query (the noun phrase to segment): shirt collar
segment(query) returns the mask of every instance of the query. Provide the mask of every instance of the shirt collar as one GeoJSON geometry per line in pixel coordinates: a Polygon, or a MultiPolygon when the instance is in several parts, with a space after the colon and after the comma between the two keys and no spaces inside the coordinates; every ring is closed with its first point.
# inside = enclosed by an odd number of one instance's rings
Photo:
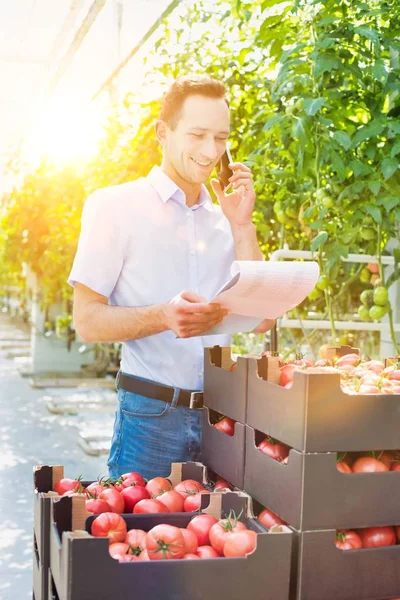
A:
{"type": "MultiPolygon", "coordinates": [[[[165,174],[159,166],[154,166],[148,175],[147,178],[150,184],[160,197],[163,203],[165,203],[171,199],[175,199],[186,206],[186,198],[182,189],[171,179],[165,174]]],[[[211,197],[205,185],[201,185],[201,189],[199,202],[195,206],[199,207],[202,206],[209,210],[214,210],[211,197]]]]}

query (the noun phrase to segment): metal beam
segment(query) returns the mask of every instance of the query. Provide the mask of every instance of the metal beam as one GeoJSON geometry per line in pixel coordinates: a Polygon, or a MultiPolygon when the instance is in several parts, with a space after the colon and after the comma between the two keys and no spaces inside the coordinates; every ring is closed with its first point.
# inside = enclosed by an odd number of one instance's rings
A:
{"type": "Polygon", "coordinates": [[[167,7],[141,39],[110,75],[104,82],[90,100],[91,103],[105,90],[110,86],[114,78],[116,78],[120,72],[128,63],[157,29],[160,25],[163,19],[169,16],[182,0],[173,0],[167,7]]]}

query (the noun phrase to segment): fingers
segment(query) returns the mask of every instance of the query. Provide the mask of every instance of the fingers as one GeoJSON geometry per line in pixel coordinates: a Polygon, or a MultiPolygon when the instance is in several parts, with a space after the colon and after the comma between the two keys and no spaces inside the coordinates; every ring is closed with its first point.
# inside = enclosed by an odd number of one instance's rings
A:
{"type": "Polygon", "coordinates": [[[193,292],[184,290],[180,295],[181,298],[191,303],[208,303],[207,299],[193,292]]]}
{"type": "Polygon", "coordinates": [[[222,194],[223,196],[223,191],[219,182],[220,181],[216,179],[212,179],[210,183],[213,190],[217,197],[217,198],[221,197],[222,194]]]}
{"type": "Polygon", "coordinates": [[[251,169],[245,165],[241,163],[235,162],[237,163],[230,163],[229,166],[233,171],[238,170],[246,171],[251,173],[251,169]]]}
{"type": "Polygon", "coordinates": [[[252,181],[249,179],[245,179],[239,178],[241,179],[237,179],[232,185],[233,189],[237,189],[241,187],[242,186],[246,189],[251,189],[252,187],[252,181]]]}

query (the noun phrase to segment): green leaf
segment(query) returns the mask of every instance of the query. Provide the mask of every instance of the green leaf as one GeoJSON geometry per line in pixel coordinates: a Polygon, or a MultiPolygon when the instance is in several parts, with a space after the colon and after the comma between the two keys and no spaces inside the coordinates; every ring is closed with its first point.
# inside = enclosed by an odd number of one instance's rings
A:
{"type": "Polygon", "coordinates": [[[328,237],[328,233],[325,231],[320,231],[316,237],[312,240],[310,245],[311,251],[316,251],[323,244],[327,241],[328,237]]]}
{"type": "Polygon", "coordinates": [[[377,196],[378,195],[381,188],[381,184],[380,181],[376,181],[376,180],[374,181],[370,181],[368,182],[368,186],[373,195],[377,196]]]}
{"type": "Polygon", "coordinates": [[[374,29],[364,25],[360,25],[362,26],[355,27],[353,31],[361,36],[366,38],[378,45],[380,41],[379,33],[374,29]]]}
{"type": "Polygon", "coordinates": [[[392,132],[396,134],[400,134],[400,120],[392,120],[394,121],[389,121],[389,126],[392,132]]]}
{"type": "Polygon", "coordinates": [[[391,156],[392,158],[396,156],[400,153],[400,141],[399,141],[392,147],[391,152],[391,156]]]}
{"type": "Polygon", "coordinates": [[[382,198],[380,198],[377,202],[377,204],[384,207],[387,213],[388,213],[394,208],[398,206],[400,206],[400,197],[394,196],[386,196],[382,198]]]}
{"type": "Polygon", "coordinates": [[[333,151],[331,153],[332,167],[335,172],[336,172],[338,176],[340,181],[344,180],[346,176],[346,170],[345,165],[340,155],[333,151]]]}
{"type": "Polygon", "coordinates": [[[350,135],[345,131],[338,130],[334,133],[333,137],[337,142],[347,150],[349,150],[352,144],[350,135]]]}
{"type": "Polygon", "coordinates": [[[373,218],[376,223],[381,224],[382,222],[382,216],[380,211],[378,207],[371,204],[367,204],[363,206],[363,208],[364,212],[368,214],[373,218]]]}
{"type": "Polygon", "coordinates": [[[362,161],[358,159],[353,159],[349,164],[349,165],[355,176],[356,177],[363,175],[369,174],[371,171],[371,167],[370,167],[362,162],[362,161]]]}
{"type": "Polygon", "coordinates": [[[292,129],[292,135],[294,139],[298,139],[302,146],[306,146],[305,145],[307,141],[306,131],[303,120],[302,118],[295,118],[292,129]]]}
{"type": "Polygon", "coordinates": [[[397,170],[399,165],[397,160],[394,158],[387,158],[383,160],[381,167],[382,173],[385,179],[389,179],[397,170]]]}
{"type": "Polygon", "coordinates": [[[372,73],[375,78],[376,79],[382,83],[385,83],[387,79],[389,74],[383,61],[381,60],[377,60],[372,68],[372,73]]]}
{"type": "Polygon", "coordinates": [[[339,59],[335,57],[328,54],[325,54],[318,56],[315,66],[315,77],[317,78],[321,76],[326,72],[330,72],[335,69],[339,68],[340,64],[339,59]]]}
{"type": "Polygon", "coordinates": [[[361,127],[354,136],[352,146],[356,147],[362,142],[371,137],[375,137],[381,133],[384,127],[382,123],[378,121],[372,121],[366,125],[361,127]]]}
{"type": "Polygon", "coordinates": [[[274,115],[274,116],[268,119],[265,124],[263,128],[263,131],[267,131],[273,127],[278,123],[282,121],[285,117],[284,115],[274,115]]]}
{"type": "Polygon", "coordinates": [[[308,116],[313,116],[320,110],[322,106],[326,105],[326,98],[322,97],[321,97],[314,99],[310,100],[306,100],[304,103],[304,107],[306,112],[308,116]]]}

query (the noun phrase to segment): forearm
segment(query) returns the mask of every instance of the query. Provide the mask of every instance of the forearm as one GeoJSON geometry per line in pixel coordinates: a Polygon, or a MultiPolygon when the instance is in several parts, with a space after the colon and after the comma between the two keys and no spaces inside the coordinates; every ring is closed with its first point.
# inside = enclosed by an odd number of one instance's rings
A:
{"type": "Polygon", "coordinates": [[[236,260],[248,260],[261,261],[265,259],[260,249],[256,233],[256,229],[255,224],[251,223],[244,226],[231,226],[234,241],[236,260]]]}
{"type": "Polygon", "coordinates": [[[84,310],[78,314],[74,309],[74,322],[77,332],[85,342],[121,342],[150,336],[167,330],[165,310],[165,305],[161,304],[139,308],[111,306],[98,301],[94,301],[87,304],[84,310]]]}

